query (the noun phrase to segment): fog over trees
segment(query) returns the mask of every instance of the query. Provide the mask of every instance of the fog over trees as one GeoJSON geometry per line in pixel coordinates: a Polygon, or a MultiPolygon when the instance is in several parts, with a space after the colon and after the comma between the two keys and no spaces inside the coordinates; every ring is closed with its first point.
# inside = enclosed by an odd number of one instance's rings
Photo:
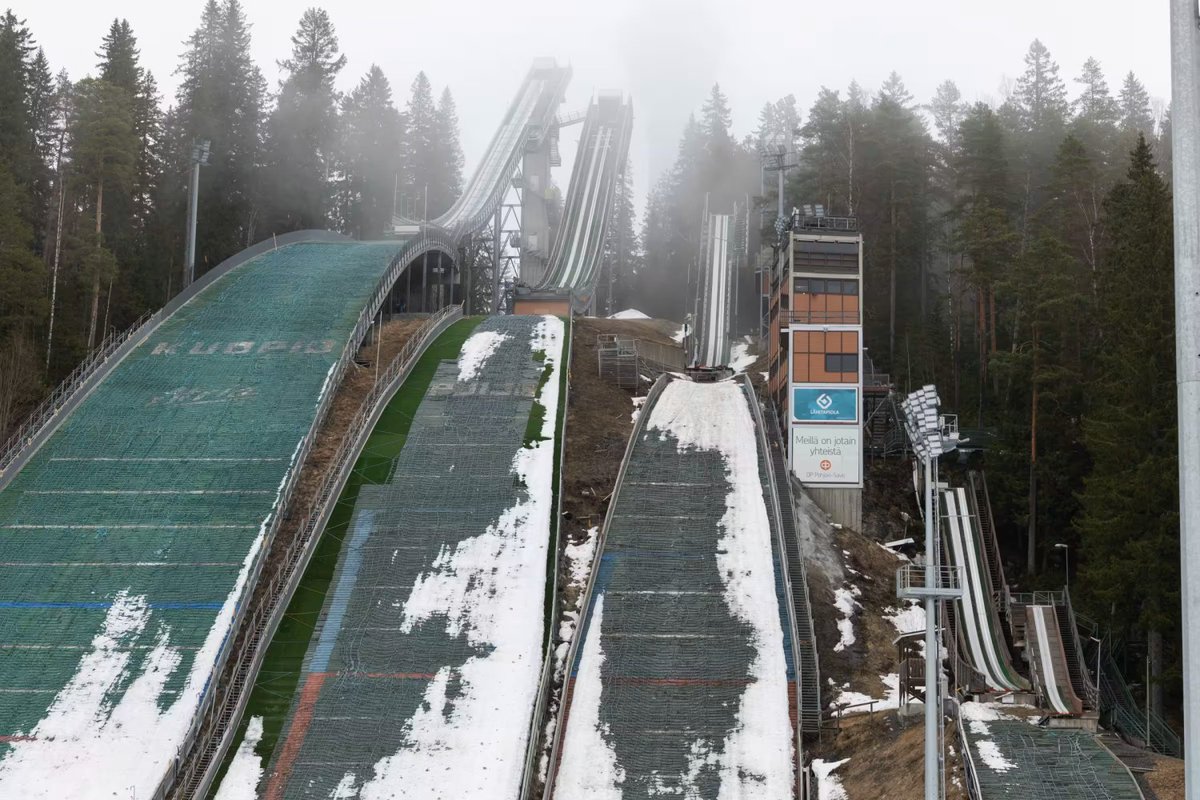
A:
{"type": "MultiPolygon", "coordinates": [[[[648,192],[644,216],[636,220],[631,173],[617,193],[598,295],[602,311],[631,307],[677,321],[687,312],[686,285],[697,258],[704,209],[722,213],[748,206],[753,239],[774,241],[775,175],[762,172],[763,156],[781,143],[795,155],[785,188],[785,207],[821,203],[831,215],[857,216],[865,241],[865,329],[870,358],[904,390],[933,382],[966,428],[991,436],[987,466],[1010,574],[1023,590],[1061,586],[1064,566],[1055,543],[1069,544],[1077,606],[1131,640],[1146,641],[1170,701],[1177,700],[1180,637],[1174,371],[1169,114],[1155,114],[1146,90],[1132,73],[1112,80],[1095,59],[1064,67],[1035,39],[1009,95],[993,105],[966,102],[950,75],[931,98],[914,97],[897,73],[875,89],[850,83],[802,99],[789,95],[764,105],[754,131],[733,131],[729,103],[718,85],[680,133],[677,161],[648,192]]],[[[427,74],[389,77],[372,65],[348,94],[334,88],[346,62],[331,14],[313,7],[299,19],[279,83],[270,86],[250,54],[251,35],[240,0],[207,0],[179,57],[179,89],[167,99],[139,60],[137,33],[121,18],[96,33],[96,66],[88,76],[57,75],[24,22],[9,10],[0,19],[0,433],[6,433],[107,334],[124,328],[180,291],[192,142],[212,142],[200,189],[197,276],[256,241],[293,230],[324,227],[364,239],[382,237],[394,210],[413,219],[437,217],[462,193],[464,166],[454,97],[427,74]]],[[[757,249],[752,246],[739,280],[739,333],[758,332],[757,249]]],[[[480,236],[463,251],[472,262],[490,263],[490,236],[480,236]]]]}

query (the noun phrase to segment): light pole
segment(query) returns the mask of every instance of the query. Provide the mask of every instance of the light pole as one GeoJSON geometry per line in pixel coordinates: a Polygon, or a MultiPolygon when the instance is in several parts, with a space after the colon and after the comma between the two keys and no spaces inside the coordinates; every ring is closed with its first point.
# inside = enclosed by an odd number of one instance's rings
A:
{"type": "Polygon", "coordinates": [[[1097,692],[1099,692],[1101,680],[1101,666],[1102,644],[1102,639],[1093,636],[1089,636],[1090,640],[1096,643],[1097,648],[1096,665],[1096,684],[1097,692]]]}
{"type": "Polygon", "coordinates": [[[959,443],[957,430],[950,429],[939,412],[940,400],[934,386],[928,385],[906,397],[902,404],[907,434],[914,451],[924,470],[925,532],[925,555],[924,586],[919,589],[910,589],[907,595],[924,599],[926,621],[925,644],[924,773],[925,800],[939,800],[942,788],[940,717],[941,700],[940,681],[940,654],[937,638],[937,599],[960,595],[962,590],[952,584],[943,586],[939,576],[936,541],[937,509],[935,502],[936,460],[942,455],[955,449],[959,443]]]}
{"type": "MultiPolygon", "coordinates": [[[[773,228],[776,234],[777,245],[786,227],[784,193],[785,174],[787,170],[798,166],[799,162],[794,143],[798,130],[793,130],[790,136],[778,131],[767,140],[764,150],[760,154],[760,179],[762,195],[765,199],[765,174],[772,171],[777,172],[777,217],[773,228]]],[[[760,304],[760,338],[766,338],[767,311],[769,307],[771,287],[770,276],[760,269],[756,271],[759,282],[760,304]]]]}
{"type": "Polygon", "coordinates": [[[1055,543],[1054,545],[1055,549],[1060,549],[1064,551],[1065,565],[1064,564],[1065,574],[1065,587],[1069,590],[1069,580],[1070,576],[1069,567],[1069,558],[1070,546],[1065,543],[1055,543]]]}
{"type": "Polygon", "coordinates": [[[1174,253],[1178,430],[1178,458],[1180,523],[1184,745],[1185,799],[1200,800],[1200,637],[1193,628],[1200,616],[1200,594],[1193,585],[1200,573],[1200,415],[1200,306],[1196,295],[1200,294],[1200,17],[1195,0],[1171,0],[1172,104],[1171,116],[1174,236],[1174,253]]]}
{"type": "Polygon", "coordinates": [[[188,227],[183,288],[187,288],[193,281],[195,276],[195,263],[200,167],[208,164],[211,144],[209,140],[194,140],[191,159],[192,167],[190,182],[188,219],[188,227]]]}

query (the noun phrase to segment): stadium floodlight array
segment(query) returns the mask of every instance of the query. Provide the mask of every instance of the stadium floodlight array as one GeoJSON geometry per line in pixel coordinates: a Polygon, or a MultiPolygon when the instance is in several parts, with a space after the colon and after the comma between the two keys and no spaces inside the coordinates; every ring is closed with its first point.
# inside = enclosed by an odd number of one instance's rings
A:
{"type": "Polygon", "coordinates": [[[927,385],[910,394],[901,404],[904,414],[906,431],[914,451],[920,460],[924,461],[930,458],[937,458],[955,449],[958,442],[957,432],[948,431],[945,419],[939,412],[940,400],[935,386],[927,385]]]}

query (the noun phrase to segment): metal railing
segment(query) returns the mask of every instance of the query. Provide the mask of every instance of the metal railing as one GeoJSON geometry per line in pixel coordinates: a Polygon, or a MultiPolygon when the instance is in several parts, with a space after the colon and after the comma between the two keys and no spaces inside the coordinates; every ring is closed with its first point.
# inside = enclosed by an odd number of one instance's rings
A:
{"type": "MultiPolygon", "coordinates": [[[[199,798],[210,788],[250,696],[247,688],[253,685],[269,645],[311,556],[323,528],[358,456],[383,409],[429,344],[451,324],[462,316],[462,306],[447,306],[429,318],[380,375],[352,418],[322,482],[301,518],[305,521],[285,550],[279,567],[266,585],[257,587],[249,605],[254,605],[235,641],[238,652],[230,661],[235,671],[230,680],[222,682],[216,691],[208,718],[215,726],[200,729],[206,736],[194,745],[204,748],[185,763],[174,790],[176,797],[199,798]]],[[[285,518],[281,504],[277,519],[285,518]]],[[[294,472],[300,473],[301,460],[294,472]]]]}
{"type": "Polygon", "coordinates": [[[1048,605],[1055,606],[1064,604],[1064,591],[1049,590],[1020,593],[1009,593],[1009,605],[1020,605],[1024,606],[1037,605],[1048,605]]]}
{"type": "Polygon", "coordinates": [[[1101,673],[1098,677],[1100,685],[1101,711],[1103,721],[1124,737],[1154,752],[1177,757],[1182,756],[1182,743],[1180,737],[1160,716],[1140,710],[1109,648],[1102,655],[1101,673]]]}
{"type": "MultiPolygon", "coordinates": [[[[800,635],[800,625],[796,608],[793,582],[788,562],[787,534],[784,530],[784,520],[764,414],[756,396],[753,383],[744,373],[741,377],[743,394],[750,408],[757,434],[757,442],[766,479],[764,483],[769,504],[768,512],[774,520],[775,549],[782,583],[788,622],[790,629],[787,633],[792,645],[792,660],[794,667],[793,681],[796,691],[796,725],[794,731],[794,752],[797,759],[801,758],[804,727],[804,688],[805,676],[801,674],[800,635]]],[[[807,585],[806,576],[796,576],[801,580],[807,585]]],[[[820,685],[818,675],[816,685],[820,685]]]]}
{"type": "Polygon", "coordinates": [[[4,488],[20,468],[54,432],[67,414],[73,411],[98,381],[102,380],[127,355],[184,305],[215,282],[237,268],[267,252],[296,243],[351,243],[350,237],[328,231],[302,230],[263,240],[226,259],[170,299],[161,309],[143,316],[142,321],[121,334],[110,334],[56,390],[52,396],[35,410],[17,432],[4,445],[0,462],[0,489],[4,488]],[[120,340],[107,345],[110,336],[120,340]],[[54,411],[46,413],[52,405],[54,411]]]}
{"type": "MultiPolygon", "coordinates": [[[[660,377],[652,386],[630,434],[609,501],[603,524],[598,532],[593,560],[586,584],[582,590],[577,626],[564,661],[565,674],[569,675],[581,646],[584,632],[591,610],[594,590],[599,577],[607,535],[615,513],[635,446],[645,432],[653,407],[669,382],[670,378],[660,377]]],[[[569,682],[564,680],[558,711],[557,722],[549,754],[547,774],[542,797],[553,797],[553,789],[557,774],[557,763],[561,756],[566,734],[566,726],[569,695],[569,682]]],[[[599,631],[593,631],[591,635],[599,635],[599,631]]]]}
{"type": "Polygon", "coordinates": [[[788,324],[820,324],[857,325],[861,323],[861,313],[857,311],[790,310],[780,309],[781,322],[788,324]]]}
{"type": "MultiPolygon", "coordinates": [[[[438,246],[439,242],[423,234],[396,256],[377,284],[377,288],[364,308],[339,357],[327,375],[311,425],[298,447],[257,553],[249,570],[243,597],[249,596],[255,591],[265,563],[292,497],[301,471],[327,415],[337,387],[394,283],[411,261],[407,256],[438,246]]],[[[247,618],[249,603],[239,602],[203,692],[196,714],[170,769],[150,800],[166,798],[175,787],[183,785],[183,797],[189,797],[186,787],[198,782],[196,762],[191,753],[201,733],[229,721],[218,718],[226,710],[217,708],[216,695],[219,688],[214,688],[213,676],[219,676],[225,673],[237,636],[247,618]]],[[[260,635],[266,620],[261,620],[251,635],[260,635]]]]}
{"type": "Polygon", "coordinates": [[[801,638],[794,643],[797,672],[804,666],[811,667],[802,675],[798,675],[798,709],[800,726],[804,732],[819,732],[821,726],[820,663],[812,614],[812,606],[804,558],[799,533],[796,529],[794,494],[786,459],[786,445],[779,427],[777,409],[772,403],[765,414],[760,413],[760,417],[767,427],[770,436],[779,446],[773,449],[768,446],[767,458],[772,468],[772,476],[778,487],[775,493],[778,498],[784,526],[790,523],[791,531],[784,530],[783,557],[789,564],[788,574],[792,591],[792,605],[797,633],[801,638]],[[800,594],[794,594],[798,583],[800,594]]]}
{"type": "Polygon", "coordinates": [[[928,596],[955,598],[961,596],[963,590],[962,567],[951,565],[938,565],[933,568],[934,583],[931,587],[927,578],[925,565],[907,564],[898,569],[896,573],[896,586],[897,596],[903,598],[916,598],[928,596]]]}
{"type": "Polygon", "coordinates": [[[806,215],[799,211],[794,211],[792,219],[792,232],[801,232],[807,230],[827,230],[856,232],[858,228],[857,219],[853,217],[842,217],[806,215]]]}
{"type": "Polygon", "coordinates": [[[128,328],[121,332],[111,331],[75,368],[28,416],[24,422],[8,438],[0,449],[0,475],[3,475],[19,454],[32,443],[61,410],[71,404],[78,393],[123,344],[137,337],[160,312],[147,312],[128,328]]]}
{"type": "Polygon", "coordinates": [[[963,723],[961,708],[957,708],[955,715],[956,727],[959,740],[961,757],[968,796],[973,800],[982,800],[982,791],[978,777],[977,770],[963,723]]]}

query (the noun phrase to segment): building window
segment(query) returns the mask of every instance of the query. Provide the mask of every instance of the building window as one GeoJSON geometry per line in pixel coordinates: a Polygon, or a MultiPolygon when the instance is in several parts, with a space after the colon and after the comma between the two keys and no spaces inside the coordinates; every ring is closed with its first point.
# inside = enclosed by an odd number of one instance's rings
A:
{"type": "Polygon", "coordinates": [[[827,295],[858,296],[858,280],[827,279],[799,277],[794,279],[794,292],[800,294],[827,295]]]}
{"type": "Polygon", "coordinates": [[[825,371],[829,373],[857,373],[858,369],[858,355],[854,353],[846,354],[835,353],[825,354],[825,371]]]}

